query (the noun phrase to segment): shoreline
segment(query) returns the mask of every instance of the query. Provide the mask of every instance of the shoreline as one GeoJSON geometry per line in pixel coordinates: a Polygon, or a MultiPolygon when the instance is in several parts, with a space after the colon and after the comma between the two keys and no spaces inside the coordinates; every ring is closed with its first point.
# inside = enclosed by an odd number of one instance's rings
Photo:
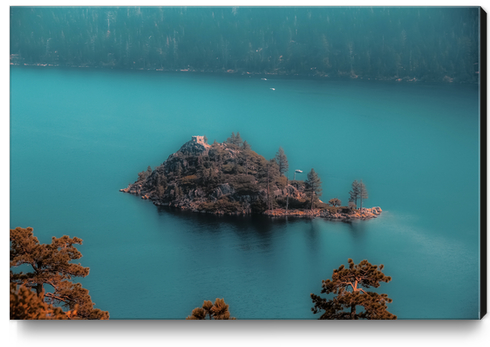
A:
{"type": "Polygon", "coordinates": [[[359,209],[347,212],[347,209],[337,210],[334,212],[328,209],[288,209],[287,214],[285,208],[279,208],[271,210],[267,210],[261,213],[254,213],[250,211],[242,210],[244,211],[226,212],[222,210],[212,211],[186,206],[182,201],[160,202],[152,199],[146,194],[142,195],[130,191],[129,187],[118,190],[121,192],[128,193],[135,196],[139,196],[143,200],[148,200],[158,207],[165,207],[194,213],[209,214],[213,214],[219,216],[227,215],[228,216],[240,216],[263,215],[274,219],[279,218],[286,218],[290,217],[295,218],[308,218],[312,219],[317,218],[322,218],[331,221],[340,221],[347,222],[355,220],[367,220],[378,217],[382,213],[382,209],[378,206],[370,208],[362,208],[362,212],[359,209]]]}
{"type": "Polygon", "coordinates": [[[338,80],[357,80],[383,82],[395,82],[399,83],[403,82],[416,83],[441,83],[446,84],[450,83],[461,84],[478,84],[478,82],[464,81],[454,81],[452,77],[446,76],[439,80],[428,80],[406,77],[401,77],[396,76],[390,77],[371,77],[343,74],[332,76],[328,74],[324,73],[307,74],[303,73],[290,73],[282,71],[270,72],[252,72],[241,70],[214,70],[184,69],[152,68],[135,68],[127,67],[105,66],[84,65],[45,63],[28,63],[10,62],[10,66],[43,67],[59,67],[63,68],[84,69],[134,71],[148,71],[168,73],[184,72],[195,73],[215,74],[247,76],[266,76],[289,77],[294,77],[315,78],[323,80],[327,79],[338,80]]]}

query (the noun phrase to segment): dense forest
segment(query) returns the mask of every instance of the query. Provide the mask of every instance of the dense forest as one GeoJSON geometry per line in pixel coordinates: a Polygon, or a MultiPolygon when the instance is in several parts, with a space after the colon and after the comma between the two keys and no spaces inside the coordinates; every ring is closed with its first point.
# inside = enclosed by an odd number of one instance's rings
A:
{"type": "Polygon", "coordinates": [[[10,20],[11,31],[10,50],[12,64],[51,64],[55,65],[189,71],[291,74],[362,78],[468,82],[478,83],[479,64],[479,7],[428,8],[334,7],[297,8],[285,7],[266,8],[238,7],[159,7],[11,7],[10,20]]]}

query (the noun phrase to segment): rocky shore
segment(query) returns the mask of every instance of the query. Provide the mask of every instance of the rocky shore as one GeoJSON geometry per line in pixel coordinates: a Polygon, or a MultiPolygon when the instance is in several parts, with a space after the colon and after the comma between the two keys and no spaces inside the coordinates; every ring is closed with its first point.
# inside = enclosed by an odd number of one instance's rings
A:
{"type": "MultiPolygon", "coordinates": [[[[246,75],[250,77],[255,76],[286,76],[303,77],[323,79],[354,79],[376,81],[416,82],[424,82],[424,79],[418,79],[415,77],[407,77],[399,78],[398,76],[384,77],[375,77],[361,76],[350,74],[345,74],[331,75],[324,73],[292,73],[284,71],[280,71],[252,72],[241,69],[234,70],[232,69],[195,69],[187,68],[183,69],[157,68],[136,68],[128,67],[127,70],[149,71],[164,72],[182,72],[199,73],[222,74],[246,75]]],[[[9,65],[14,66],[47,67],[80,68],[99,69],[116,69],[116,67],[108,64],[102,66],[90,64],[77,65],[73,64],[43,63],[28,63],[12,61],[12,58],[9,65]]],[[[454,82],[454,78],[445,75],[444,78],[438,82],[450,83],[454,82]]],[[[464,80],[462,83],[467,83],[464,80]]]]}
{"type": "Polygon", "coordinates": [[[319,217],[324,218],[330,220],[347,221],[356,220],[366,220],[379,217],[378,216],[382,213],[382,209],[379,207],[375,207],[371,208],[362,208],[362,211],[357,210],[351,211],[338,211],[334,212],[328,209],[298,210],[300,209],[289,209],[286,214],[286,209],[278,209],[266,211],[263,213],[271,217],[279,217],[277,218],[286,217],[309,218],[314,218],[319,217]]]}

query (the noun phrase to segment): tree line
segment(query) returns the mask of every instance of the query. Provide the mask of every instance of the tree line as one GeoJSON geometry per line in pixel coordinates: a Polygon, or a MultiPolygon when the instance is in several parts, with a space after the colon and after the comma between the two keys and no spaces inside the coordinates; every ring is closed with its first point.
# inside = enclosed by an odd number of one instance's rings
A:
{"type": "MultiPolygon", "coordinates": [[[[81,258],[81,254],[74,245],[82,245],[82,240],[76,237],[71,238],[66,235],[60,238],[53,237],[51,244],[40,244],[33,232],[33,228],[18,228],[10,230],[10,320],[38,320],[109,319],[109,312],[95,309],[87,289],[82,288],[81,284],[72,282],[73,277],[86,277],[90,269],[70,262],[81,258]],[[23,265],[28,265],[30,272],[15,272],[11,269],[23,265]]],[[[343,265],[333,271],[332,279],[323,280],[321,294],[336,294],[334,298],[327,299],[314,294],[310,295],[314,306],[312,310],[314,314],[321,313],[320,320],[331,319],[343,320],[348,319],[374,319],[381,320],[398,318],[387,310],[387,304],[393,301],[385,294],[367,291],[371,287],[378,288],[381,282],[390,282],[392,278],[382,273],[384,266],[371,265],[366,259],[356,265],[352,259],[348,259],[348,269],[343,265]],[[363,310],[357,311],[358,305],[363,310]]],[[[235,320],[223,298],[217,298],[214,303],[205,299],[202,306],[194,309],[186,320],[235,320]]]]}
{"type": "MultiPolygon", "coordinates": [[[[319,176],[313,168],[308,173],[305,182],[305,192],[310,196],[310,209],[313,209],[322,194],[322,182],[319,176]]],[[[362,201],[368,198],[367,189],[361,178],[359,182],[356,179],[352,184],[352,189],[349,193],[349,207],[351,210],[356,209],[359,203],[360,210],[362,210],[362,201]]],[[[289,167],[287,157],[282,147],[280,147],[274,159],[278,165],[280,174],[283,175],[288,171],[289,167]]],[[[335,207],[337,206],[341,206],[341,200],[337,198],[333,198],[328,201],[328,204],[335,207]]],[[[287,184],[289,185],[289,179],[287,184]]]]}
{"type": "Polygon", "coordinates": [[[12,63],[51,64],[115,68],[212,71],[234,71],[238,72],[341,76],[381,79],[412,79],[436,81],[451,80],[462,82],[478,82],[479,64],[479,9],[475,7],[425,7],[402,8],[384,7],[327,7],[305,8],[278,7],[266,8],[232,7],[10,7],[10,50],[12,63]]]}

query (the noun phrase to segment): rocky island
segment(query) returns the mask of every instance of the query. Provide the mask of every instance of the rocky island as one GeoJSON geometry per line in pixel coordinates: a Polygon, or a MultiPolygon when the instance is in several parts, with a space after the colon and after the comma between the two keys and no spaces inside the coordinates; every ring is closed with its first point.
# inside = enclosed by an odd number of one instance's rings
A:
{"type": "Polygon", "coordinates": [[[327,219],[347,221],[357,219],[369,219],[378,216],[382,211],[380,207],[362,208],[362,198],[366,198],[356,180],[351,193],[351,200],[348,206],[341,206],[340,200],[335,198],[326,203],[318,199],[321,194],[321,181],[312,168],[306,181],[290,180],[284,175],[288,168],[287,159],[281,147],[274,159],[268,160],[255,152],[247,142],[242,140],[239,133],[233,134],[223,143],[208,144],[206,136],[194,136],[176,152],[172,154],[159,166],[152,170],[150,166],[146,171],[140,172],[136,181],[120,191],[140,196],[151,201],[158,206],[166,206],[195,212],[232,215],[265,214],[272,217],[322,217],[327,219]],[[356,208],[357,198],[361,198],[361,208],[356,208]]]}

